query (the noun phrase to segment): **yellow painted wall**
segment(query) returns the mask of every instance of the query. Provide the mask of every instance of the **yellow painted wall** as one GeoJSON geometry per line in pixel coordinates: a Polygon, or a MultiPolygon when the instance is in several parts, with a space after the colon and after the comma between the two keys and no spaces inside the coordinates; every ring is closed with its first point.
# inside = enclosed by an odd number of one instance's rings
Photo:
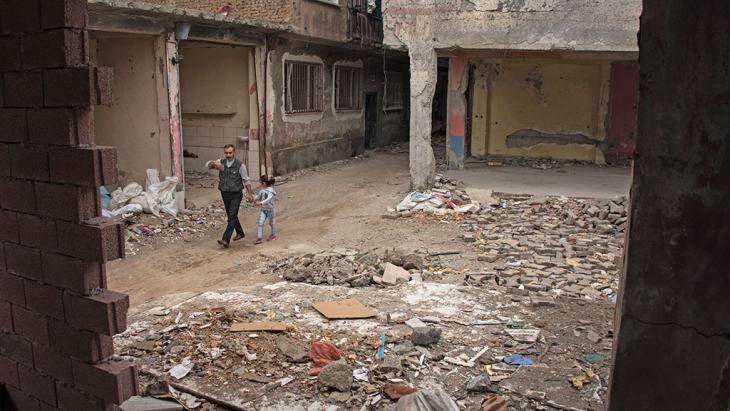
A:
{"type": "Polygon", "coordinates": [[[607,109],[608,83],[610,79],[610,62],[599,62],[514,59],[479,62],[475,71],[472,119],[472,155],[487,154],[517,156],[546,157],[595,161],[597,148],[593,145],[581,144],[543,144],[522,148],[506,148],[506,136],[522,129],[538,130],[545,133],[582,134],[599,141],[605,138],[604,122],[607,109]],[[486,110],[485,119],[480,118],[486,110]]]}

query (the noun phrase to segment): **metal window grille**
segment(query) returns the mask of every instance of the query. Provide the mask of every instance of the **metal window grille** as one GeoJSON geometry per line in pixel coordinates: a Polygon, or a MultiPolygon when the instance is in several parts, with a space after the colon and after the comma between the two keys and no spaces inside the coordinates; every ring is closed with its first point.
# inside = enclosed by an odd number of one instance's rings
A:
{"type": "Polygon", "coordinates": [[[338,110],[356,110],[362,108],[361,89],[362,69],[355,67],[335,66],[335,108],[338,110]]]}
{"type": "Polygon", "coordinates": [[[285,109],[286,113],[296,113],[319,112],[323,111],[323,65],[315,63],[307,63],[286,61],[285,66],[285,109]]]}
{"type": "Polygon", "coordinates": [[[403,77],[402,73],[396,72],[386,72],[385,99],[384,109],[401,109],[403,106],[403,77]]]}

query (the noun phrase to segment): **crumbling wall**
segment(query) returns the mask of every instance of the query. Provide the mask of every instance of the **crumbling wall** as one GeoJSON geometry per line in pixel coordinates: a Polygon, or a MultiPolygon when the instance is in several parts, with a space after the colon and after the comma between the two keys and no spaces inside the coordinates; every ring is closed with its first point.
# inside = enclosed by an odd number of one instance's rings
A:
{"type": "Polygon", "coordinates": [[[226,8],[229,16],[243,18],[249,18],[279,23],[285,23],[289,21],[292,13],[292,2],[289,0],[142,0],[148,3],[205,11],[214,13],[230,3],[230,9],[226,8]]]}
{"type": "Polygon", "coordinates": [[[144,183],[146,176],[146,169],[157,169],[165,176],[172,175],[171,146],[167,92],[164,65],[157,62],[164,61],[164,42],[161,36],[122,37],[105,35],[99,32],[91,43],[93,61],[100,65],[112,67],[114,71],[114,96],[112,104],[108,107],[97,107],[94,112],[98,143],[116,147],[118,155],[118,165],[121,183],[132,181],[144,183]]]}
{"type": "Polygon", "coordinates": [[[706,0],[701,6],[684,0],[646,0],[640,34],[640,74],[639,130],[635,155],[629,237],[617,313],[609,410],[727,410],[730,406],[730,278],[726,257],[730,251],[730,121],[730,14],[725,0],[706,0]]]}
{"type": "Polygon", "coordinates": [[[411,43],[403,34],[413,30],[417,20],[426,20],[431,29],[431,35],[416,38],[438,49],[457,47],[466,49],[519,50],[547,50],[558,49],[604,51],[637,51],[636,37],[641,9],[641,0],[617,0],[607,1],[579,0],[383,0],[383,7],[385,44],[395,47],[409,48],[411,43]]]}
{"type": "Polygon", "coordinates": [[[90,221],[100,215],[99,186],[116,182],[116,152],[114,148],[94,146],[93,105],[110,103],[112,78],[110,70],[89,65],[86,0],[5,0],[0,3],[0,144],[0,385],[11,410],[36,410],[43,409],[88,410],[112,409],[138,392],[136,368],[127,361],[109,361],[113,353],[112,335],[125,331],[128,296],[106,290],[105,262],[124,256],[124,229],[119,223],[90,221]]]}
{"type": "Polygon", "coordinates": [[[475,107],[482,108],[483,112],[472,110],[472,116],[484,116],[489,119],[486,128],[472,131],[472,152],[499,155],[545,157],[591,161],[604,159],[597,146],[606,138],[605,123],[608,104],[608,87],[610,76],[610,63],[597,61],[574,61],[531,59],[474,59],[476,68],[473,77],[489,79],[478,86],[487,88],[474,93],[475,107]]]}

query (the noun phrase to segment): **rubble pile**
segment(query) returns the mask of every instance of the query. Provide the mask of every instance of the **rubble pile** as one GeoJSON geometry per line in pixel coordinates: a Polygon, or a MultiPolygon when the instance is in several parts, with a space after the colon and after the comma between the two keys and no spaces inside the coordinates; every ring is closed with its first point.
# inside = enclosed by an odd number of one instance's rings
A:
{"type": "Polygon", "coordinates": [[[377,309],[377,317],[360,320],[325,320],[314,310],[312,301],[327,299],[346,293],[348,289],[336,286],[324,288],[300,283],[278,283],[241,292],[207,293],[171,307],[150,307],[122,334],[115,337],[118,355],[136,361],[147,383],[145,394],[165,381],[184,391],[191,388],[223,403],[235,404],[237,409],[304,409],[315,403],[334,404],[343,409],[421,409],[405,407],[417,397],[422,401],[437,401],[440,409],[477,409],[482,402],[497,395],[501,401],[526,409],[569,402],[570,406],[590,404],[598,408],[603,400],[610,361],[611,335],[610,313],[600,304],[588,305],[580,299],[562,299],[554,305],[541,305],[538,299],[523,300],[499,287],[487,292],[478,288],[445,284],[408,282],[376,294],[361,288],[349,294],[377,309]],[[232,325],[251,321],[279,321],[287,326],[277,331],[233,332],[232,325]]]}
{"type": "Polygon", "coordinates": [[[462,236],[463,242],[470,243],[479,250],[478,261],[482,263],[479,271],[465,274],[469,283],[489,284],[494,282],[511,288],[513,293],[528,295],[532,292],[545,294],[552,297],[563,294],[582,297],[599,298],[604,296],[615,301],[618,284],[618,273],[623,252],[623,234],[626,224],[626,199],[617,199],[613,201],[577,200],[562,198],[533,197],[524,201],[509,200],[506,207],[465,219],[462,225],[466,232],[462,236]]]}
{"type": "Polygon", "coordinates": [[[424,267],[424,258],[415,253],[406,254],[396,250],[386,250],[382,258],[374,252],[363,252],[346,249],[336,249],[315,254],[311,253],[296,257],[289,257],[275,262],[269,269],[272,274],[278,275],[285,280],[293,282],[304,282],[316,285],[344,285],[352,287],[364,287],[372,284],[391,285],[409,281],[412,275],[410,269],[416,276],[424,267]]]}
{"type": "Polygon", "coordinates": [[[515,157],[507,156],[488,156],[485,158],[477,160],[467,161],[467,166],[475,164],[485,164],[488,166],[496,167],[503,166],[512,166],[527,167],[544,170],[562,168],[568,166],[575,165],[596,166],[595,162],[575,160],[565,160],[549,158],[515,157]]]}

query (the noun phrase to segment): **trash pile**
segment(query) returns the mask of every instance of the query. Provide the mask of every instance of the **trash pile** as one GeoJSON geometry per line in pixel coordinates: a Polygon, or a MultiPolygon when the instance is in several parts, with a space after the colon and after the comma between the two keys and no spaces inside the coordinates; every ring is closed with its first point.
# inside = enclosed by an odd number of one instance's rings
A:
{"type": "Polygon", "coordinates": [[[385,217],[404,217],[420,211],[439,215],[473,213],[479,213],[482,209],[480,203],[471,199],[463,188],[459,188],[456,182],[451,181],[442,175],[438,174],[435,178],[434,188],[424,192],[415,191],[410,193],[394,208],[388,209],[385,217]]]}
{"type": "Polygon", "coordinates": [[[282,283],[254,287],[246,292],[207,293],[171,306],[147,308],[126,332],[115,337],[118,355],[135,361],[144,377],[146,395],[164,383],[174,388],[188,409],[198,409],[205,400],[230,409],[308,409],[307,406],[333,404],[345,409],[448,410],[470,409],[503,410],[506,403],[524,409],[565,407],[588,403],[595,405],[603,401],[611,349],[610,312],[599,304],[580,306],[581,299],[560,300],[557,306],[542,305],[538,299],[520,299],[501,288],[486,292],[477,288],[411,281],[381,293],[338,287],[314,287],[308,284],[282,283]],[[317,301],[343,294],[348,293],[347,300],[317,301]],[[573,314],[564,315],[556,322],[555,314],[566,311],[573,314]],[[193,397],[181,398],[180,391],[193,397]]]}
{"type": "Polygon", "coordinates": [[[163,214],[159,217],[149,214],[141,214],[126,217],[124,221],[126,228],[126,252],[128,256],[140,254],[142,248],[151,246],[160,243],[171,243],[181,240],[187,242],[205,238],[209,230],[226,226],[226,214],[221,204],[215,204],[205,208],[193,210],[180,210],[175,218],[163,214]]]}
{"type": "Polygon", "coordinates": [[[275,262],[269,269],[272,274],[278,275],[285,280],[293,282],[304,282],[316,285],[343,285],[353,287],[365,287],[374,283],[387,286],[409,281],[414,275],[418,276],[424,266],[424,258],[415,253],[405,255],[397,250],[386,250],[382,258],[373,252],[362,252],[346,249],[335,249],[314,254],[310,253],[297,257],[289,257],[275,262]]]}
{"type": "Polygon", "coordinates": [[[102,198],[102,217],[114,217],[121,216],[122,218],[142,213],[152,214],[158,217],[164,212],[175,218],[178,212],[175,193],[178,182],[177,176],[167,177],[164,181],[160,181],[158,170],[148,168],[145,189],[139,184],[134,182],[127,185],[124,188],[120,187],[110,193],[103,186],[101,190],[102,198]]]}
{"type": "Polygon", "coordinates": [[[551,169],[562,168],[568,166],[575,165],[596,166],[596,162],[576,160],[567,160],[548,158],[518,157],[504,156],[489,156],[476,160],[471,160],[467,161],[467,166],[477,164],[485,164],[492,167],[509,166],[530,167],[530,168],[546,170],[551,169]]]}

